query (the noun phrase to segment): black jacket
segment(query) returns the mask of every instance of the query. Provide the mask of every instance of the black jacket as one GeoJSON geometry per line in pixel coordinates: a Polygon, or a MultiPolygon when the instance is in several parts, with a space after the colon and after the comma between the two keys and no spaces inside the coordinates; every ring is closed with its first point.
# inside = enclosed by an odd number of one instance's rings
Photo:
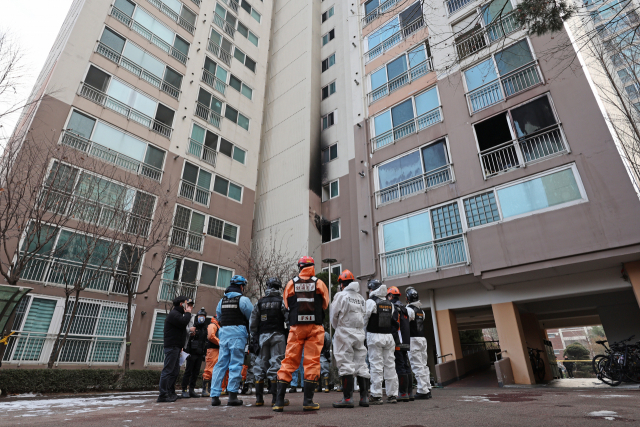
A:
{"type": "Polygon", "coordinates": [[[164,348],[183,348],[186,338],[186,328],[191,318],[191,313],[185,313],[183,308],[180,306],[174,306],[173,308],[167,316],[165,320],[164,329],[164,348]]]}
{"type": "Polygon", "coordinates": [[[190,336],[187,347],[184,351],[195,356],[201,356],[205,355],[206,351],[207,339],[207,328],[210,322],[207,320],[201,324],[195,323],[194,325],[196,329],[194,335],[190,336]]]}

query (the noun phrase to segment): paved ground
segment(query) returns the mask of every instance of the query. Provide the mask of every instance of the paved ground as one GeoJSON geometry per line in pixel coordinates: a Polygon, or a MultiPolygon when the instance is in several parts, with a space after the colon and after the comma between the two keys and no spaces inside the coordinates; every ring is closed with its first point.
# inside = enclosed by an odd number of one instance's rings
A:
{"type": "Polygon", "coordinates": [[[434,390],[432,400],[354,409],[333,409],[330,404],[340,396],[335,392],[316,395],[322,409],[317,412],[302,412],[302,393],[288,395],[292,402],[283,414],[276,414],[268,407],[254,407],[254,396],[244,396],[246,407],[211,407],[209,398],[184,399],[168,404],[155,404],[155,393],[126,393],[122,394],[8,398],[0,398],[0,426],[30,426],[64,425],[68,427],[149,426],[153,427],[199,425],[248,427],[255,426],[375,426],[398,427],[441,426],[533,426],[550,425],[573,426],[596,426],[615,421],[640,425],[640,391],[637,386],[633,389],[601,388],[504,388],[452,387],[434,390]]]}

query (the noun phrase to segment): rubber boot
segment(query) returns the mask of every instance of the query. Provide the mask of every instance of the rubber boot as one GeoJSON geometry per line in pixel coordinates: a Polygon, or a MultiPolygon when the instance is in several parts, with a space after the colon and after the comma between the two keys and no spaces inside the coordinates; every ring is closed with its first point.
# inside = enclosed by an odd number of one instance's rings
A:
{"type": "Polygon", "coordinates": [[[263,391],[264,393],[264,383],[262,380],[258,380],[255,382],[255,386],[256,400],[255,406],[264,406],[263,391]]]}
{"type": "Polygon", "coordinates": [[[367,378],[361,377],[357,377],[357,380],[360,391],[360,399],[359,406],[365,407],[369,407],[369,401],[368,397],[369,389],[369,381],[371,381],[367,378]]]}
{"type": "Polygon", "coordinates": [[[343,398],[340,402],[333,403],[333,408],[353,408],[354,406],[352,398],[353,397],[354,379],[353,375],[347,375],[341,377],[342,386],[343,390],[343,398]]]}
{"type": "Polygon", "coordinates": [[[284,395],[285,397],[286,390],[290,383],[281,380],[277,380],[277,384],[275,397],[275,401],[272,407],[273,411],[278,412],[283,412],[285,404],[285,400],[284,395]]]}
{"type": "Polygon", "coordinates": [[[189,387],[189,393],[188,393],[190,398],[197,398],[201,397],[199,395],[195,393],[195,391],[193,387],[189,387]]]}
{"type": "Polygon", "coordinates": [[[243,401],[237,398],[238,393],[236,392],[229,392],[229,398],[227,404],[227,406],[241,406],[243,405],[243,401]]]}
{"type": "Polygon", "coordinates": [[[204,380],[203,382],[202,397],[209,397],[210,395],[210,387],[211,381],[209,380],[204,380]]]}
{"type": "Polygon", "coordinates": [[[413,384],[413,374],[409,374],[408,385],[408,389],[409,401],[414,401],[415,399],[413,384]]]}
{"type": "Polygon", "coordinates": [[[315,389],[319,381],[304,380],[304,394],[303,407],[303,411],[311,411],[320,409],[320,404],[313,402],[313,398],[315,389]]]}
{"type": "MultiPolygon", "coordinates": [[[[275,380],[270,382],[271,386],[268,393],[272,394],[272,400],[271,404],[272,408],[275,406],[277,393],[277,381],[275,380]]],[[[289,406],[289,400],[285,398],[284,401],[284,407],[289,406]]]]}
{"type": "Polygon", "coordinates": [[[289,390],[288,393],[295,393],[297,392],[297,388],[296,386],[292,386],[289,390]]]}
{"type": "Polygon", "coordinates": [[[397,399],[398,402],[409,402],[409,397],[407,392],[408,390],[408,385],[407,381],[408,379],[408,375],[404,374],[402,375],[398,375],[399,383],[399,387],[397,399]]]}
{"type": "Polygon", "coordinates": [[[325,393],[329,393],[330,392],[329,385],[329,378],[326,376],[321,378],[322,388],[325,393]]]}
{"type": "Polygon", "coordinates": [[[211,398],[211,406],[220,406],[221,403],[219,397],[217,396],[215,396],[211,398]]]}
{"type": "Polygon", "coordinates": [[[188,390],[184,389],[183,388],[181,395],[182,398],[189,398],[191,397],[188,390]]]}

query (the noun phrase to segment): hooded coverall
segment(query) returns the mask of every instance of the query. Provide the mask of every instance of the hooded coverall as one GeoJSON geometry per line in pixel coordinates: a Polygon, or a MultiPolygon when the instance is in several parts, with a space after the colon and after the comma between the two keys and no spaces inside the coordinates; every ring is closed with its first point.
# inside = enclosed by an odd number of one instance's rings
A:
{"type": "Polygon", "coordinates": [[[333,338],[333,351],[338,369],[339,376],[355,375],[366,378],[371,378],[365,361],[368,349],[364,346],[365,334],[365,300],[360,293],[360,283],[353,281],[340,292],[336,294],[331,305],[330,316],[331,324],[335,331],[333,338]]]}
{"type": "MultiPolygon", "coordinates": [[[[222,390],[222,381],[228,368],[229,371],[229,379],[227,388],[229,392],[240,393],[245,348],[247,343],[248,335],[248,331],[246,325],[235,325],[233,326],[221,326],[219,333],[219,341],[220,345],[218,361],[214,368],[212,376],[211,392],[210,397],[219,397],[222,390]]],[[[243,296],[236,287],[230,286],[225,293],[225,297],[232,298],[240,296],[239,303],[239,308],[248,323],[253,309],[253,306],[248,298],[243,296]]],[[[218,319],[222,324],[222,303],[225,299],[221,299],[218,304],[216,311],[218,319]]]]}
{"type": "MultiPolygon", "coordinates": [[[[305,323],[291,325],[284,359],[278,372],[278,379],[289,383],[292,378],[292,374],[299,366],[304,348],[304,357],[303,361],[304,371],[304,379],[310,381],[318,381],[321,373],[320,356],[324,343],[324,329],[322,324],[305,323]]],[[[329,304],[329,292],[327,286],[320,280],[316,280],[315,293],[321,296],[322,300],[322,307],[325,311],[329,304]]],[[[283,295],[285,307],[290,310],[288,299],[295,295],[295,290],[294,281],[290,280],[285,287],[283,295]]],[[[300,272],[299,277],[304,280],[308,280],[315,276],[315,270],[314,266],[304,267],[300,272]]],[[[293,319],[290,318],[290,323],[294,323],[293,319]]]]}
{"type": "MultiPolygon", "coordinates": [[[[287,316],[287,311],[283,300],[280,308],[283,320],[281,331],[274,331],[262,333],[260,328],[261,318],[260,300],[255,306],[251,316],[250,327],[252,336],[259,336],[260,353],[256,358],[253,369],[256,382],[267,378],[272,381],[277,380],[277,372],[280,367],[285,354],[286,346],[285,328],[284,321],[287,316]]],[[[281,294],[280,290],[271,288],[266,290],[265,297],[280,296],[281,294]]]]}
{"type": "Polygon", "coordinates": [[[217,335],[220,327],[219,324],[215,318],[212,318],[210,323],[207,328],[207,338],[209,342],[205,362],[205,369],[203,375],[203,380],[207,381],[211,381],[213,369],[216,364],[218,360],[219,350],[219,339],[217,335]]]}
{"type": "MultiPolygon", "coordinates": [[[[417,392],[421,394],[426,394],[431,391],[430,374],[428,363],[427,341],[425,337],[416,337],[412,336],[410,339],[410,349],[408,354],[412,369],[415,375],[417,382],[417,392]]],[[[421,304],[420,301],[415,301],[406,306],[410,322],[415,322],[415,310],[410,306],[421,308],[421,304]]]]}
{"type": "Polygon", "coordinates": [[[328,332],[325,331],[323,349],[322,347],[320,362],[321,360],[321,377],[329,377],[330,369],[330,358],[331,360],[330,353],[331,346],[332,340],[331,342],[331,337],[328,332]]]}
{"type": "MultiPolygon", "coordinates": [[[[371,396],[376,397],[382,397],[382,383],[384,378],[386,389],[386,395],[389,397],[398,395],[398,377],[396,373],[394,352],[395,350],[395,342],[391,333],[375,333],[367,332],[368,353],[369,357],[371,373],[371,396]]],[[[366,310],[364,319],[365,325],[369,323],[370,318],[373,313],[377,313],[377,303],[372,299],[368,299],[365,306],[366,310]]],[[[382,285],[378,288],[370,293],[370,297],[377,297],[386,301],[387,289],[386,285],[382,285]]],[[[397,322],[392,321],[392,325],[395,329],[399,328],[397,322]]],[[[392,312],[395,316],[395,306],[392,312]]]]}

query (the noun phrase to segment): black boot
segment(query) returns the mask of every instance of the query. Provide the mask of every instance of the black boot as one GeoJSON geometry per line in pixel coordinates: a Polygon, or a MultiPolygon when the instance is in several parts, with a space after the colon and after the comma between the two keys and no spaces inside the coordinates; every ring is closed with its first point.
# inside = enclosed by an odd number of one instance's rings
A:
{"type": "Polygon", "coordinates": [[[409,401],[414,401],[415,399],[413,384],[413,374],[409,374],[408,377],[408,390],[407,392],[409,397],[409,401]]]}
{"type": "Polygon", "coordinates": [[[263,391],[264,393],[264,382],[261,380],[257,380],[255,383],[256,401],[255,406],[264,406],[263,391]]]}
{"type": "Polygon", "coordinates": [[[354,379],[353,375],[347,375],[342,377],[341,376],[341,380],[343,389],[343,398],[340,402],[333,403],[333,408],[353,408],[354,406],[352,399],[353,395],[354,383],[354,379]]]}
{"type": "Polygon", "coordinates": [[[217,396],[215,396],[211,398],[211,406],[220,406],[221,403],[219,397],[217,396]]]}
{"type": "Polygon", "coordinates": [[[319,381],[304,380],[304,394],[303,407],[303,411],[311,411],[320,409],[320,405],[313,402],[313,398],[315,389],[319,381]]]}
{"type": "Polygon", "coordinates": [[[290,385],[288,382],[277,380],[277,385],[275,397],[275,402],[272,407],[273,411],[278,412],[283,412],[285,404],[284,400],[285,401],[284,397],[286,392],[286,388],[290,385]]]}
{"type": "MultiPolygon", "coordinates": [[[[276,402],[277,390],[277,382],[278,381],[274,380],[270,382],[271,386],[268,393],[272,394],[272,401],[271,406],[274,407],[276,402]]],[[[284,406],[289,406],[289,400],[285,398],[284,401],[284,406]]]]}
{"type": "Polygon", "coordinates": [[[408,375],[404,374],[402,375],[398,375],[399,383],[399,387],[397,399],[398,402],[409,402],[409,397],[407,392],[408,388],[407,379],[408,379],[408,375]]]}
{"type": "Polygon", "coordinates": [[[295,393],[297,392],[297,388],[296,386],[292,386],[289,390],[288,393],[295,393]]]}
{"type": "Polygon", "coordinates": [[[360,399],[359,406],[365,407],[369,407],[369,401],[368,397],[370,380],[367,378],[361,377],[357,377],[358,384],[360,389],[360,399]]]}
{"type": "Polygon", "coordinates": [[[322,388],[325,393],[329,393],[330,392],[329,385],[329,378],[325,376],[326,377],[322,377],[321,380],[322,388]]]}
{"type": "Polygon", "coordinates": [[[191,397],[187,389],[183,389],[182,392],[181,397],[184,398],[189,398],[191,397]]]}
{"type": "Polygon", "coordinates": [[[236,392],[229,392],[229,398],[227,404],[227,406],[242,406],[243,402],[243,401],[237,398],[238,393],[236,392]]]}
{"type": "Polygon", "coordinates": [[[189,393],[188,393],[190,398],[197,398],[201,397],[199,395],[195,393],[194,388],[195,387],[189,387],[189,393]]]}
{"type": "Polygon", "coordinates": [[[209,380],[203,380],[203,386],[202,393],[202,397],[209,397],[210,395],[210,387],[211,381],[209,380]]]}

